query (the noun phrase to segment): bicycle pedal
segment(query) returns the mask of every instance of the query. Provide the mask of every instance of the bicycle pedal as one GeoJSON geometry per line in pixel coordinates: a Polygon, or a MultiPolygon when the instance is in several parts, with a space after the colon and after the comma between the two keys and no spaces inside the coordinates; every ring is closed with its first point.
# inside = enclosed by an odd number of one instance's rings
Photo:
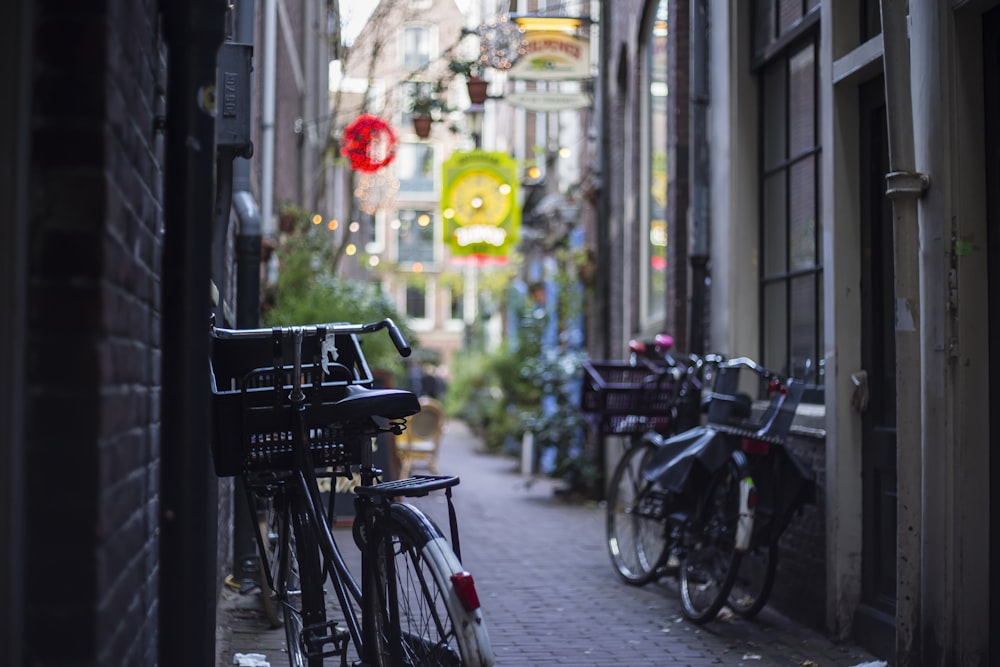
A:
{"type": "Polygon", "coordinates": [[[321,624],[313,625],[303,629],[301,639],[307,658],[323,658],[346,655],[347,647],[350,637],[349,631],[332,621],[321,624]]]}

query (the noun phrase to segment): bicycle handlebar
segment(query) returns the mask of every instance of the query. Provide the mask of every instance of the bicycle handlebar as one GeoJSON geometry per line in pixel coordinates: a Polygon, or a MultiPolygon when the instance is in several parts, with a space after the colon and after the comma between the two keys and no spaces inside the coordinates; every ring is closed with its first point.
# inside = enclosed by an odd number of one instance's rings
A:
{"type": "Polygon", "coordinates": [[[378,321],[365,324],[337,323],[319,324],[265,328],[239,329],[229,329],[212,326],[211,330],[217,337],[225,339],[264,339],[272,337],[276,330],[280,330],[283,336],[293,335],[297,331],[306,334],[312,334],[324,331],[328,334],[364,334],[373,333],[382,329],[387,329],[391,340],[402,357],[409,357],[412,350],[401,331],[391,318],[385,318],[378,321]]]}

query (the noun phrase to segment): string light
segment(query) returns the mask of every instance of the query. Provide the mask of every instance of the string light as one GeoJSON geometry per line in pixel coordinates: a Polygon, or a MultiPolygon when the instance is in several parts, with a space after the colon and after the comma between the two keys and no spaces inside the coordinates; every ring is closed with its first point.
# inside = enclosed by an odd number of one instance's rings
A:
{"type": "Polygon", "coordinates": [[[490,21],[481,25],[477,31],[480,38],[480,63],[498,70],[509,70],[518,59],[527,52],[523,40],[524,29],[516,23],[510,20],[506,13],[495,17],[490,21]]]}

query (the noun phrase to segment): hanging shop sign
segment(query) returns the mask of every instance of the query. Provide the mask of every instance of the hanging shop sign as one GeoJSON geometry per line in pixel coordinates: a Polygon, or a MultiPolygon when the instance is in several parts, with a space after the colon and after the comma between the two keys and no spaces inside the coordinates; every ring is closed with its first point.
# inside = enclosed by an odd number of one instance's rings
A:
{"type": "Polygon", "coordinates": [[[453,258],[468,261],[505,263],[518,240],[521,218],[517,192],[517,162],[506,153],[475,150],[454,153],[443,165],[441,209],[444,222],[446,240],[453,258]]]}
{"type": "Polygon", "coordinates": [[[508,76],[512,79],[557,81],[585,79],[591,77],[590,55],[589,39],[560,31],[527,31],[522,38],[522,47],[524,52],[510,68],[508,76]]]}
{"type": "Polygon", "coordinates": [[[538,112],[555,112],[592,106],[592,100],[589,94],[582,92],[541,91],[513,91],[504,93],[504,101],[516,107],[538,112]]]}

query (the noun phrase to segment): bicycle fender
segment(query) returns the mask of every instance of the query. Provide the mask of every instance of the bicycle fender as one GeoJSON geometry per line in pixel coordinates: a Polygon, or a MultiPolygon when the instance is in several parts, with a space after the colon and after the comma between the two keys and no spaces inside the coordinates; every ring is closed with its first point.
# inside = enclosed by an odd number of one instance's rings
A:
{"type": "Polygon", "coordinates": [[[739,513],[735,543],[735,549],[740,552],[744,552],[748,550],[753,532],[755,513],[751,498],[755,496],[756,492],[754,481],[750,473],[748,461],[742,451],[735,450],[731,457],[738,472],[739,484],[739,513]]]}
{"type": "Polygon", "coordinates": [[[471,667],[491,667],[495,662],[495,657],[480,607],[471,611],[464,608],[455,589],[452,576],[456,574],[467,574],[442,532],[425,513],[413,505],[398,502],[391,505],[391,519],[407,526],[417,534],[428,538],[421,548],[436,580],[442,590],[450,592],[445,601],[453,618],[461,620],[456,630],[464,665],[471,667]]]}

